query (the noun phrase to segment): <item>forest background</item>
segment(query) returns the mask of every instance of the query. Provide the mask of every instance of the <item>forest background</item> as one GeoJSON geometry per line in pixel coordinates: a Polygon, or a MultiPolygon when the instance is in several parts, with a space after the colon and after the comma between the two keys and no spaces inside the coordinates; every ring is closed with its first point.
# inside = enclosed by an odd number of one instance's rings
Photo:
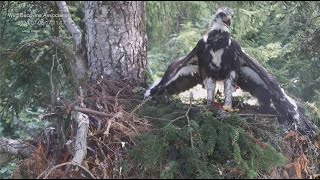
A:
{"type": "MultiPolygon", "coordinates": [[[[212,16],[219,7],[226,6],[233,8],[235,13],[231,28],[232,37],[236,39],[247,53],[254,57],[271,73],[276,77],[282,88],[301,103],[316,124],[320,126],[320,58],[320,2],[305,2],[270,1],[248,2],[244,1],[230,2],[209,2],[205,1],[167,2],[146,1],[140,11],[145,15],[146,53],[146,76],[135,90],[137,101],[126,107],[128,111],[132,110],[138,102],[142,102],[142,87],[146,88],[155,79],[161,77],[168,66],[172,61],[189,53],[208,29],[212,16]]],[[[114,163],[112,167],[122,168],[118,174],[114,172],[103,173],[88,165],[95,176],[114,178],[135,177],[187,178],[202,177],[252,177],[272,177],[272,172],[280,172],[279,177],[285,177],[284,168],[278,169],[291,163],[284,160],[287,153],[273,147],[280,144],[273,142],[271,136],[254,132],[253,138],[272,144],[268,152],[263,152],[253,144],[245,127],[252,122],[248,119],[232,118],[223,125],[209,118],[208,112],[201,118],[195,115],[199,111],[190,109],[179,102],[173,101],[168,108],[158,113],[161,105],[151,102],[137,111],[137,117],[146,118],[157,132],[146,134],[141,132],[128,149],[130,160],[123,158],[118,164],[114,163]],[[219,138],[206,137],[192,145],[193,149],[184,148],[170,155],[172,145],[190,143],[189,132],[204,134],[210,134],[219,138]],[[187,126],[171,123],[187,111],[191,113],[186,119],[193,118],[192,124],[187,126]],[[261,164],[255,160],[258,152],[267,159],[271,155],[277,159],[273,163],[261,164]],[[170,123],[153,123],[152,117],[170,120],[170,123]],[[230,146],[222,146],[223,141],[230,141],[230,146]],[[177,109],[178,113],[172,116],[172,109],[177,109]],[[142,158],[133,155],[142,153],[142,158]],[[180,160],[188,156],[191,160],[180,160]],[[245,149],[255,149],[246,153],[245,149]],[[231,132],[226,134],[220,133],[223,131],[231,132]],[[129,166],[136,163],[138,167],[129,166]],[[155,143],[158,146],[148,146],[155,143]],[[205,141],[206,145],[199,143],[205,141]]],[[[58,107],[57,96],[69,101],[77,97],[79,79],[75,80],[67,53],[43,40],[58,35],[69,48],[74,46],[73,38],[65,27],[62,17],[49,20],[39,17],[20,17],[19,13],[30,14],[59,14],[59,8],[53,2],[27,1],[2,1],[0,7],[0,136],[12,139],[25,140],[32,140],[42,132],[53,127],[57,128],[56,124],[69,124],[70,119],[66,112],[52,120],[41,118],[49,109],[53,111],[58,107]]],[[[85,32],[85,23],[84,18],[86,11],[85,1],[66,3],[73,20],[80,28],[81,32],[85,32]]],[[[10,155],[6,162],[1,162],[0,178],[10,178],[14,174],[18,175],[16,168],[20,166],[23,158],[10,155]]],[[[299,165],[303,175],[299,174],[297,169],[293,170],[292,177],[308,177],[319,173],[318,155],[308,155],[308,167],[299,165]]],[[[100,162],[115,161],[114,157],[110,158],[100,162]]],[[[311,142],[316,148],[320,145],[311,142]]],[[[294,163],[297,158],[291,158],[294,163]]],[[[287,167],[287,174],[291,177],[287,167]]],[[[34,173],[34,177],[41,175],[34,173]]]]}

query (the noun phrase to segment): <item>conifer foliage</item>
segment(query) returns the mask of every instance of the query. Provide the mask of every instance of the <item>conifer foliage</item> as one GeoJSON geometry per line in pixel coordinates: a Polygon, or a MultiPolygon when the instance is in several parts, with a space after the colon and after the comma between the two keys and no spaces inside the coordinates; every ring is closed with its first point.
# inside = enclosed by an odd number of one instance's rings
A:
{"type": "Polygon", "coordinates": [[[143,116],[150,117],[151,122],[160,122],[154,131],[144,134],[138,138],[137,143],[129,153],[128,159],[126,163],[132,164],[131,169],[127,170],[130,175],[139,178],[257,178],[270,173],[272,169],[283,165],[287,162],[286,158],[281,154],[280,149],[276,150],[273,146],[276,145],[281,146],[281,140],[275,140],[276,134],[280,137],[279,130],[279,126],[275,125],[276,119],[271,120],[262,116],[255,119],[247,119],[234,115],[224,119],[218,119],[216,111],[205,107],[191,106],[177,102],[170,102],[170,105],[164,102],[156,104],[151,102],[138,113],[143,116]],[[167,115],[167,119],[163,119],[163,114],[167,115]]]}

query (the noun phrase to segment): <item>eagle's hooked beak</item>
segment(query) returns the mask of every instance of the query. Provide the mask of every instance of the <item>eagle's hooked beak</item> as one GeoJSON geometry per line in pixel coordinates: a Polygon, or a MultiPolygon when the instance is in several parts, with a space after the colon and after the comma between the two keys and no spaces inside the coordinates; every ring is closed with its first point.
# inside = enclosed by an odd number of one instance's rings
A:
{"type": "Polygon", "coordinates": [[[225,19],[224,17],[223,23],[229,28],[231,24],[231,18],[230,17],[226,17],[225,19]]]}
{"type": "Polygon", "coordinates": [[[234,13],[233,9],[226,7],[222,7],[220,8],[219,8],[215,16],[217,18],[219,18],[220,17],[225,26],[227,26],[229,28],[231,24],[231,20],[233,17],[234,13]]]}

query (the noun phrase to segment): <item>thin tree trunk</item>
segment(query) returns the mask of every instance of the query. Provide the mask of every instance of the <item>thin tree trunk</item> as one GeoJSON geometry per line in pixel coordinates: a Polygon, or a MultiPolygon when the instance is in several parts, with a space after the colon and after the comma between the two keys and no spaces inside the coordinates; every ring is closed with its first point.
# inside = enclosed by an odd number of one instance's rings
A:
{"type": "Polygon", "coordinates": [[[76,81],[80,81],[86,78],[86,69],[85,54],[84,49],[82,46],[82,34],[80,29],[76,24],[71,17],[68,7],[65,1],[56,1],[60,13],[63,14],[62,19],[67,29],[72,36],[74,40],[75,44],[75,52],[73,53],[74,59],[73,58],[74,64],[71,65],[73,73],[74,78],[76,81]]]}
{"type": "Polygon", "coordinates": [[[119,80],[123,79],[130,83],[137,85],[141,84],[145,82],[146,56],[146,44],[145,21],[144,2],[138,1],[113,1],[109,2],[97,1],[85,1],[85,10],[86,30],[87,34],[86,38],[88,63],[88,74],[91,80],[95,80],[102,76],[119,80]]]}

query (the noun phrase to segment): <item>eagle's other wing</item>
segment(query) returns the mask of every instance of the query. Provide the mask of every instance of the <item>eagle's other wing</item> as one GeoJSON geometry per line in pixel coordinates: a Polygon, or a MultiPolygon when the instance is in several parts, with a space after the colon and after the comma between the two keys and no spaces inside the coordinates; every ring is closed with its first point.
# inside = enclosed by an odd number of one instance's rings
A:
{"type": "Polygon", "coordinates": [[[257,97],[259,101],[268,105],[272,102],[278,113],[280,114],[282,122],[280,123],[285,123],[289,125],[295,124],[297,129],[311,136],[312,132],[319,132],[318,128],[307,118],[298,106],[295,100],[287,95],[284,91],[280,86],[275,77],[271,74],[263,67],[259,64],[257,60],[251,57],[243,51],[240,46],[236,41],[232,39],[232,43],[237,44],[236,52],[241,64],[239,75],[237,82],[237,84],[240,88],[250,92],[253,96],[257,97]]]}
{"type": "Polygon", "coordinates": [[[196,46],[187,56],[180,59],[170,64],[167,69],[164,75],[160,81],[159,83],[155,83],[149,87],[149,89],[145,92],[144,96],[145,98],[158,94],[166,93],[170,95],[179,93],[187,90],[195,86],[200,83],[202,83],[202,80],[199,73],[197,52],[198,50],[198,46],[196,46]]]}

